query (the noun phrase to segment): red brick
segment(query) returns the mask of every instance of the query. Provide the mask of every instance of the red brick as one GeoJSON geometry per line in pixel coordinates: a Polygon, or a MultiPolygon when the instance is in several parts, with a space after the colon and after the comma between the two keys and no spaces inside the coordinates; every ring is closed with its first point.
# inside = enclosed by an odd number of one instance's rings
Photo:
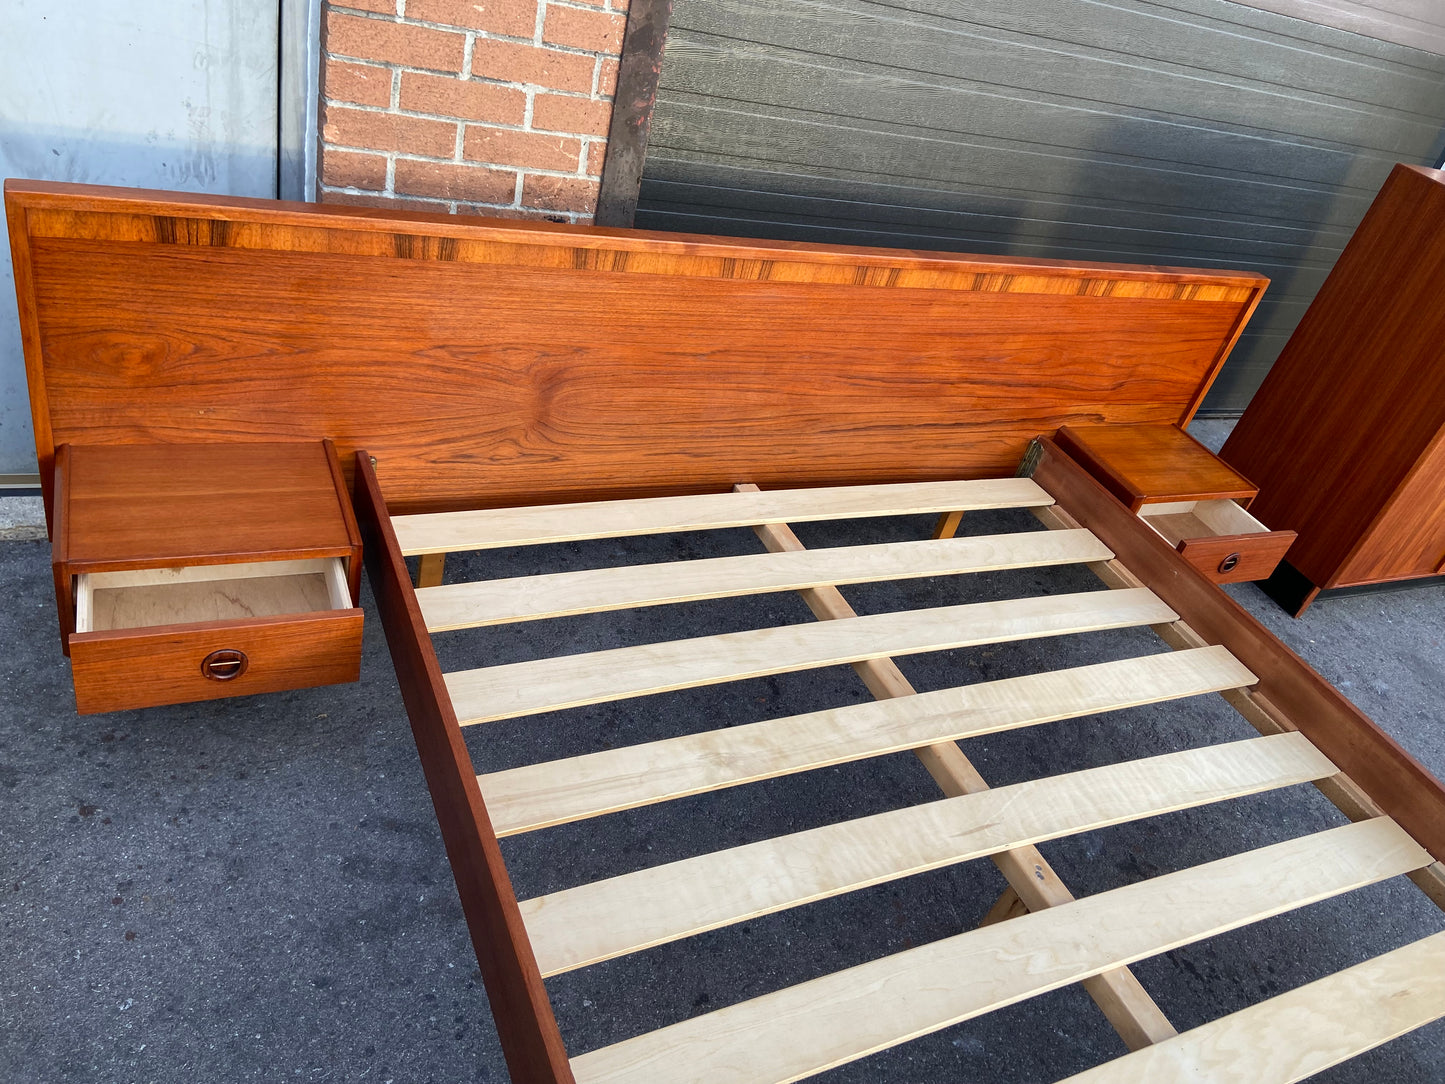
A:
{"type": "Polygon", "coordinates": [[[617,60],[603,57],[600,62],[601,66],[599,72],[596,93],[600,96],[609,98],[615,96],[619,65],[617,60]]]}
{"type": "Polygon", "coordinates": [[[543,31],[543,41],[550,43],[585,50],[619,55],[625,19],[624,15],[598,11],[587,11],[548,4],[543,31]]]}
{"type": "Polygon", "coordinates": [[[464,142],[464,157],[470,160],[539,169],[576,170],[580,156],[581,141],[575,138],[467,125],[464,142]]]}
{"type": "Polygon", "coordinates": [[[329,54],[388,63],[408,67],[460,73],[465,47],[465,34],[384,20],[328,12],[325,48],[329,54]]]}
{"type": "Polygon", "coordinates": [[[403,72],[400,94],[401,109],[447,117],[519,126],[524,122],[527,95],[518,89],[412,72],[403,72]]]}
{"type": "Polygon", "coordinates": [[[339,0],[335,3],[328,6],[335,8],[346,8],[366,11],[389,15],[397,15],[397,5],[396,0],[339,0]]]}
{"type": "Polygon", "coordinates": [[[455,149],[456,123],[391,114],[340,108],[328,105],[325,110],[322,134],[324,143],[376,151],[405,153],[444,158],[451,158],[455,149]]]}
{"type": "Polygon", "coordinates": [[[384,156],[341,151],[331,147],[323,147],[321,157],[321,184],[335,187],[350,187],[380,191],[386,187],[387,160],[384,156]]]}
{"type": "Polygon", "coordinates": [[[589,176],[600,178],[605,158],[607,144],[607,140],[593,140],[589,146],[586,170],[589,176]]]}
{"type": "Polygon", "coordinates": [[[630,8],[629,0],[612,0],[610,5],[611,10],[626,13],[630,8]]]}
{"type": "Polygon", "coordinates": [[[587,178],[573,177],[559,177],[529,174],[524,177],[521,203],[526,206],[549,210],[582,212],[591,213],[595,208],[599,187],[598,182],[587,178]]]}
{"type": "Polygon", "coordinates": [[[392,69],[349,63],[329,58],[324,64],[324,97],[330,100],[385,108],[390,105],[392,76],[392,69]]]}
{"type": "Polygon", "coordinates": [[[394,189],[399,194],[492,203],[510,203],[515,195],[516,172],[472,165],[428,162],[397,159],[394,179],[394,189]]]}
{"type": "Polygon", "coordinates": [[[479,39],[474,42],[472,75],[483,78],[542,86],[557,90],[590,93],[596,60],[592,57],[562,52],[528,44],[479,39]]]}
{"type": "Polygon", "coordinates": [[[557,131],[588,135],[604,136],[608,134],[612,108],[611,103],[584,98],[540,93],[535,95],[533,109],[531,127],[537,130],[557,131]]]}
{"type": "Polygon", "coordinates": [[[537,0],[407,0],[406,18],[498,34],[529,38],[534,37],[537,13],[537,0]]]}

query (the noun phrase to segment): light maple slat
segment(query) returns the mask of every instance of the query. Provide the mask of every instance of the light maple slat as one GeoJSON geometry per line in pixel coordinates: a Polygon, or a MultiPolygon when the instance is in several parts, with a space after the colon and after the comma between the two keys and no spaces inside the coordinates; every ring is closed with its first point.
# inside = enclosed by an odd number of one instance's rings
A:
{"type": "Polygon", "coordinates": [[[497,772],[478,776],[496,832],[503,836],[726,787],[928,745],[1250,685],[1257,679],[1222,647],[1207,647],[1023,676],[769,720],[497,772]]]}
{"type": "MultiPolygon", "coordinates": [[[[1173,1036],[1178,1032],[1127,967],[1110,969],[1083,980],[1082,985],[1131,1050],[1173,1036]]],[[[992,860],[1028,909],[1035,911],[1074,901],[1073,895],[1036,846],[1031,845],[992,855],[992,860]]],[[[987,789],[987,782],[953,741],[947,741],[917,748],[914,753],[947,797],[987,789]]],[[[876,699],[912,696],[916,691],[891,659],[871,659],[854,664],[854,669],[876,699]]],[[[800,592],[800,596],[819,620],[833,620],[857,616],[838,588],[830,586],[800,592]]],[[[800,550],[806,548],[786,524],[767,524],[753,528],[769,552],[800,550]]],[[[744,483],[737,489],[756,492],[756,486],[744,483]]],[[[1048,509],[1033,509],[1037,516],[1048,509]]],[[[1107,567],[1108,561],[1090,567],[1107,567]]]]}
{"type": "Polygon", "coordinates": [[[419,588],[417,596],[430,633],[585,613],[734,596],[805,589],[830,584],[891,580],[1109,560],[1113,554],[1083,530],[1074,532],[1040,532],[893,543],[627,566],[419,588]]]}
{"type": "Polygon", "coordinates": [[[902,655],[1056,635],[1167,622],[1178,617],[1146,588],[1129,591],[1097,591],[877,614],[817,624],[783,626],[514,663],[446,674],[445,680],[460,722],[465,725],[608,701],[892,655],[902,655]]]}
{"type": "Polygon", "coordinates": [[[540,969],[544,977],[788,908],[1025,845],[1182,809],[1311,781],[1333,774],[1336,768],[1301,735],[1286,734],[1179,752],[1016,784],[831,825],[642,870],[521,902],[520,907],[540,969]]]}
{"type": "Polygon", "coordinates": [[[715,493],[684,496],[396,516],[391,520],[404,555],[454,552],[508,546],[744,526],[792,520],[796,522],[1002,508],[1029,508],[1050,505],[1054,499],[1029,478],[1009,478],[787,490],[715,493]]]}
{"type": "Polygon", "coordinates": [[[571,1059],[577,1084],[646,1080],[651,1084],[784,1084],[1093,975],[1407,872],[1431,861],[1429,855],[1392,821],[1382,818],[1345,826],[1166,875],[941,940],[684,1021],[571,1059]]]}
{"type": "Polygon", "coordinates": [[[1340,972],[1067,1079],[1063,1084],[1293,1084],[1445,1016],[1445,933],[1438,933],[1340,972]]]}

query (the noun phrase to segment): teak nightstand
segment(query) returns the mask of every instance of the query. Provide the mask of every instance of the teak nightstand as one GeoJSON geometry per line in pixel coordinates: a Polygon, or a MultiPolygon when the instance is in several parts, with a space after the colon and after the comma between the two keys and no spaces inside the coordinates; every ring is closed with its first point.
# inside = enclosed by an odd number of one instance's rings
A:
{"type": "Polygon", "coordinates": [[[1259,489],[1181,429],[1170,425],[1062,426],[1056,441],[1118,498],[1170,543],[1187,561],[1217,583],[1253,581],[1269,577],[1296,538],[1292,531],[1271,531],[1244,509],[1259,489]]]}
{"type": "Polygon", "coordinates": [[[202,700],[357,680],[363,618],[358,602],[361,541],[336,455],[328,441],[271,444],[65,445],[57,449],[53,562],[63,646],[71,656],[78,711],[87,713],[202,700]]]}

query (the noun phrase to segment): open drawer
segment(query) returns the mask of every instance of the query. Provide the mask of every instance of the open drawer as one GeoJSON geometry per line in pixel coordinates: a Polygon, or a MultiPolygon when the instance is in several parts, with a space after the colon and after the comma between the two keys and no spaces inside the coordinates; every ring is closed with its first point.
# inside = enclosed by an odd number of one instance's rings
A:
{"type": "Polygon", "coordinates": [[[1147,504],[1139,509],[1138,515],[1167,541],[1191,564],[1217,583],[1245,582],[1268,578],[1296,538],[1294,531],[1271,531],[1236,502],[1228,499],[1203,500],[1147,504]]]}
{"type": "Polygon", "coordinates": [[[154,706],[357,680],[359,675],[362,611],[353,607],[344,559],[335,557],[89,573],[76,576],[75,633],[69,638],[78,711],[85,713],[154,706]]]}

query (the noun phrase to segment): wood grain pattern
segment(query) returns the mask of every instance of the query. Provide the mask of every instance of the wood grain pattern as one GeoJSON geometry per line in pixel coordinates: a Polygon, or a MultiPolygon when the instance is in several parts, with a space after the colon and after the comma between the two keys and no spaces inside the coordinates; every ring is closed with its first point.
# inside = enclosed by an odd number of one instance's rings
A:
{"type": "Polygon", "coordinates": [[[1271,575],[1296,538],[1293,531],[1271,532],[1232,499],[1210,499],[1143,506],[1139,513],[1142,519],[1170,543],[1191,564],[1216,583],[1234,583],[1265,579],[1271,575]]]}
{"type": "Polygon", "coordinates": [[[1221,363],[1227,342],[1266,281],[1250,274],[896,252],[531,224],[468,224],[457,219],[12,182],[6,195],[27,275],[28,365],[43,377],[38,453],[46,476],[56,443],[311,439],[329,435],[344,454],[366,443],[397,511],[562,501],[582,496],[647,496],[724,487],[743,477],[770,486],[978,477],[1009,472],[1032,435],[1077,420],[1178,423],[1221,363]],[[535,319],[539,297],[547,297],[547,320],[535,319]]]}
{"type": "Polygon", "coordinates": [[[445,568],[445,553],[423,554],[419,560],[416,587],[421,588],[430,588],[437,587],[443,583],[445,568]]]}
{"type": "Polygon", "coordinates": [[[1088,592],[877,614],[821,624],[784,626],[528,661],[448,673],[444,680],[460,723],[466,725],[656,693],[880,657],[1171,621],[1177,616],[1146,589],[1132,591],[1088,592]]]}
{"type": "MultiPolygon", "coordinates": [[[[1297,731],[1301,728],[1256,688],[1222,689],[1220,695],[1246,722],[1264,735],[1297,731]]],[[[1342,772],[1328,779],[1317,781],[1316,786],[1324,796],[1353,822],[1385,816],[1385,812],[1358,783],[1342,772]]],[[[1191,651],[1208,646],[1208,642],[1183,619],[1153,629],[1174,651],[1191,651]]],[[[1437,862],[1409,874],[1410,879],[1441,909],[1445,911],[1445,863],[1437,862]]],[[[1143,586],[1143,582],[1117,559],[1089,566],[1102,582],[1114,589],[1143,586]]],[[[1035,510],[1034,515],[1051,529],[1077,529],[1080,523],[1072,516],[1055,505],[1035,510]]]]}
{"type": "Polygon", "coordinates": [[[580,1084],[597,1084],[644,1079],[653,1084],[782,1084],[1119,965],[1129,963],[1415,869],[1430,859],[1393,821],[1378,819],[1323,832],[1155,878],[913,949],[707,1014],[571,1059],[580,1084]]]}
{"type": "Polygon", "coordinates": [[[346,579],[353,605],[360,605],[360,585],[362,570],[362,543],[360,529],[350,499],[350,488],[346,481],[334,443],[328,439],[323,439],[322,443],[341,513],[344,527],[350,546],[346,570],[346,579]]]}
{"type": "Polygon", "coordinates": [[[1445,274],[1445,173],[1420,167],[1397,165],[1223,449],[1221,456],[1261,485],[1254,511],[1272,527],[1299,532],[1287,560],[1317,586],[1327,588],[1434,574],[1445,560],[1445,516],[1440,513],[1445,495],[1445,361],[1438,345],[1445,340],[1445,307],[1439,304],[1439,284],[1445,274]]]}
{"type": "Polygon", "coordinates": [[[363,614],[360,608],[287,616],[77,633],[70,636],[71,660],[78,712],[84,714],[207,700],[358,680],[359,675],[363,614]],[[245,651],[250,663],[244,674],[230,682],[208,679],[201,671],[202,659],[220,648],[245,651]]]}
{"type": "MultiPolygon", "coordinates": [[[[88,627],[77,620],[80,632],[198,622],[220,622],[250,618],[323,611],[331,608],[329,585],[324,571],[288,575],[152,584],[143,586],[82,589],[81,594],[89,593],[93,616],[88,627]]],[[[81,576],[82,584],[89,580],[88,574],[81,576]]]]}
{"type": "Polygon", "coordinates": [[[613,103],[594,219],[599,226],[633,227],[652,114],[662,67],[664,47],[673,5],[671,0],[637,0],[629,3],[613,99],[613,103]]]}
{"type": "Polygon", "coordinates": [[[1185,751],[1012,785],[831,825],[642,870],[523,901],[520,906],[542,973],[551,975],[783,909],[1025,845],[1189,807],[1306,782],[1334,774],[1335,768],[1298,733],[1185,751]]]}
{"type": "Polygon", "coordinates": [[[73,594],[74,577],[69,570],[68,561],[69,546],[68,541],[69,527],[67,482],[70,451],[69,445],[62,445],[56,452],[53,480],[53,498],[47,506],[50,513],[50,525],[52,571],[61,643],[64,654],[69,656],[69,636],[74,630],[75,606],[73,594]]]}
{"type": "Polygon", "coordinates": [[[1140,514],[1174,545],[1187,538],[1267,532],[1268,528],[1233,500],[1213,499],[1193,501],[1151,504],[1140,510],[1140,514]],[[1177,523],[1177,527],[1170,529],[1169,523],[1177,523]]]}
{"type": "MultiPolygon", "coordinates": [[[[1127,967],[1108,969],[1082,980],[1082,986],[1131,1050],[1178,1034],[1176,1029],[1127,967]]],[[[1075,897],[1036,846],[1029,845],[993,854],[992,861],[1030,910],[1041,910],[1073,902],[1075,897]]],[[[946,741],[916,748],[914,753],[944,794],[950,797],[988,790],[988,783],[955,742],[946,741]]],[[[876,658],[853,663],[854,670],[874,697],[881,700],[914,696],[917,691],[891,658],[876,658]]],[[[837,587],[831,585],[802,591],[799,596],[820,621],[848,620],[858,616],[837,587]]],[[[753,528],[768,552],[802,551],[805,547],[787,524],[773,523],[753,528]]],[[[757,487],[750,482],[737,485],[738,491],[755,491],[757,487]]],[[[1048,507],[1034,509],[1035,515],[1049,511],[1048,507]]]]}
{"type": "Polygon", "coordinates": [[[1209,499],[1252,499],[1258,488],[1177,426],[1068,426],[1059,429],[1055,441],[1136,513],[1146,502],[1209,499]]]}
{"type": "Polygon", "coordinates": [[[802,589],[823,585],[893,580],[1105,560],[1113,555],[1085,531],[1000,535],[832,548],[791,554],[769,554],[658,563],[471,582],[418,589],[417,597],[430,632],[670,603],[802,589]]]}
{"type": "Polygon", "coordinates": [[[1075,524],[1091,530],[1116,553],[1116,560],[1139,576],[1206,641],[1221,644],[1260,678],[1257,689],[1385,811],[1437,858],[1445,858],[1445,787],[1379,727],[1240,606],[1191,567],[1050,440],[1042,440],[1033,478],[1056,497],[1058,505],[1075,524]]]}
{"type": "Polygon", "coordinates": [[[504,836],[610,812],[824,766],[1006,730],[1253,684],[1257,679],[1222,648],[1209,647],[1011,678],[770,720],[512,769],[479,777],[498,834],[504,836]]]}
{"type": "Polygon", "coordinates": [[[320,440],[286,443],[166,445],[152,444],[114,446],[72,445],[68,459],[67,564],[72,572],[93,572],[130,567],[180,567],[188,564],[245,562],[264,558],[351,557],[355,540],[329,462],[328,452],[320,440]]]}
{"type": "Polygon", "coordinates": [[[1294,532],[1285,531],[1208,537],[1183,540],[1175,546],[1182,557],[1216,583],[1240,583],[1266,579],[1272,574],[1294,540],[1294,532]]]}
{"type": "MultiPolygon", "coordinates": [[[[964,5],[935,0],[900,7],[861,0],[779,6],[739,0],[678,4],[637,223],[650,227],[812,240],[1168,262],[1186,259],[1261,270],[1275,280],[1210,398],[1212,408],[1242,410],[1395,161],[1437,162],[1445,59],[1212,0],[1170,0],[1163,18],[1158,4],[1131,0],[1090,8],[1086,19],[1071,0],[984,0],[964,5]]],[[[1398,0],[1269,0],[1270,4],[1351,9],[1363,24],[1398,0]]],[[[1435,11],[1438,0],[1403,0],[1435,11]]]]}
{"type": "Polygon", "coordinates": [[[391,529],[386,502],[365,452],[357,452],[355,501],[362,527],[368,573],[403,698],[510,1075],[514,1081],[543,1084],[575,1084],[548,996],[535,962],[497,840],[492,830],[467,750],[443,685],[441,671],[412,592],[407,568],[391,529]]]}
{"type": "Polygon", "coordinates": [[[1196,1028],[1152,1048],[1142,1050],[1068,1078],[1068,1084],[1294,1084],[1445,1015],[1445,933],[1436,934],[1196,1028]]]}
{"type": "Polygon", "coordinates": [[[508,546],[742,526],[781,521],[816,521],[965,509],[1024,508],[1051,503],[1051,498],[1028,479],[1001,478],[972,480],[752,492],[722,492],[648,499],[592,502],[398,516],[392,522],[405,555],[454,552],[508,546]]]}

